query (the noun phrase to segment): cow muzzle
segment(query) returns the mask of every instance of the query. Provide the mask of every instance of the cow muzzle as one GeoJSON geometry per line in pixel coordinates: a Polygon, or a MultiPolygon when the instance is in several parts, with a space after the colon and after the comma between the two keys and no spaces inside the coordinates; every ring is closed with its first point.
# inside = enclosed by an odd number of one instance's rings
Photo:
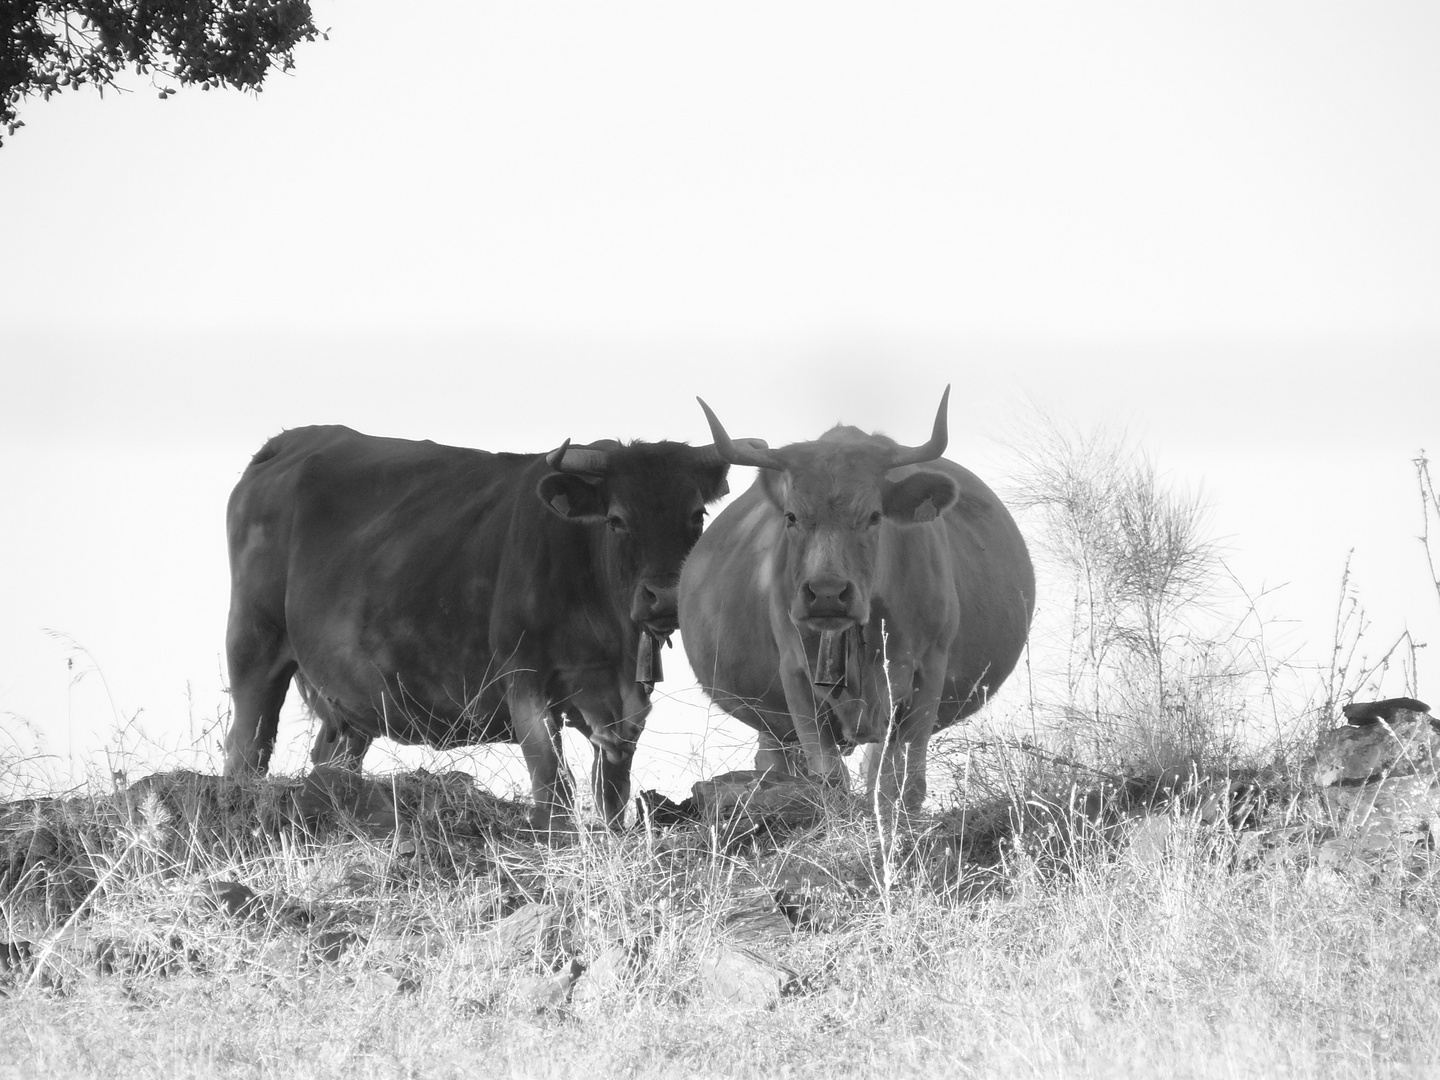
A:
{"type": "Polygon", "coordinates": [[[591,730],[590,737],[591,744],[604,756],[606,761],[612,764],[621,764],[632,759],[644,725],[622,720],[603,728],[591,730]]]}
{"type": "Polygon", "coordinates": [[[642,581],[637,587],[632,600],[631,619],[657,637],[666,638],[678,628],[678,588],[673,585],[666,586],[642,581]]]}
{"type": "Polygon", "coordinates": [[[842,576],[831,574],[814,575],[799,586],[792,608],[792,617],[814,629],[825,631],[843,630],[863,621],[859,593],[852,582],[842,576]]]}

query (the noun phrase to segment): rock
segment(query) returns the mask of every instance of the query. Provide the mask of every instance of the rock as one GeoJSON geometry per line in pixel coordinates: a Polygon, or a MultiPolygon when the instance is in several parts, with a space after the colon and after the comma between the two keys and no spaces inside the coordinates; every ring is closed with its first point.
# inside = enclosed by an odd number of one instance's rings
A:
{"type": "Polygon", "coordinates": [[[1429,715],[1406,706],[1424,704],[1410,699],[1391,699],[1366,708],[1347,707],[1347,713],[1353,712],[1359,721],[1323,734],[1317,743],[1312,776],[1330,810],[1345,824],[1362,825],[1374,819],[1393,821],[1397,830],[1421,828],[1440,817],[1440,733],[1429,715]]]}
{"type": "Polygon", "coordinates": [[[0,974],[18,973],[28,968],[32,961],[32,948],[29,942],[22,940],[15,941],[0,941],[0,974]]]}
{"type": "Polygon", "coordinates": [[[1393,831],[1384,827],[1384,821],[1378,821],[1350,836],[1332,838],[1320,845],[1315,854],[1315,864],[1324,869],[1362,875],[1373,873],[1385,857],[1396,850],[1397,837],[1393,831]]]}
{"type": "Polygon", "coordinates": [[[419,988],[419,982],[416,978],[383,969],[365,969],[353,976],[351,982],[357,991],[377,996],[386,996],[416,992],[419,988]]]}
{"type": "Polygon", "coordinates": [[[1383,721],[1390,724],[1401,712],[1418,713],[1429,713],[1429,706],[1425,703],[1412,698],[1401,697],[1366,703],[1352,703],[1343,707],[1342,711],[1349,724],[1358,726],[1383,721]]]}
{"type": "Polygon", "coordinates": [[[794,827],[808,825],[819,819],[825,811],[825,800],[830,790],[808,779],[770,771],[741,770],[727,773],[692,785],[692,797],[702,819],[730,824],[741,820],[772,826],[794,827]]]}
{"type": "Polygon", "coordinates": [[[491,931],[493,944],[503,962],[535,961],[548,968],[554,968],[570,950],[570,930],[561,910],[555,905],[530,902],[500,920],[491,931]]]}
{"type": "Polygon", "coordinates": [[[789,918],[769,893],[760,892],[738,899],[722,917],[721,924],[726,936],[741,943],[763,949],[777,939],[788,939],[792,936],[793,926],[789,918]]]}
{"type": "Polygon", "coordinates": [[[1339,831],[1314,853],[1314,869],[1319,873],[1359,876],[1375,875],[1384,865],[1398,865],[1412,872],[1426,873],[1431,865],[1431,838],[1440,825],[1440,732],[1424,703],[1406,697],[1377,702],[1352,704],[1343,710],[1351,723],[1320,736],[1313,761],[1313,780],[1339,831]]]}
{"type": "Polygon", "coordinates": [[[642,822],[649,821],[657,826],[671,826],[700,820],[700,814],[693,796],[679,803],[654,789],[643,790],[635,800],[636,808],[636,819],[642,822]]]}
{"type": "Polygon", "coordinates": [[[814,995],[813,999],[816,1005],[823,1009],[830,1011],[842,1018],[853,1018],[860,1002],[859,992],[836,985],[832,985],[814,995]]]}
{"type": "Polygon", "coordinates": [[[1163,860],[1175,828],[1175,822],[1166,814],[1146,813],[1139,818],[1130,833],[1127,846],[1131,857],[1141,864],[1153,866],[1163,860]]]}
{"type": "Polygon", "coordinates": [[[634,950],[618,945],[611,945],[602,951],[584,972],[574,989],[572,999],[574,1003],[579,1004],[601,1000],[622,990],[633,976],[636,966],[636,958],[633,954],[634,950]]]}
{"type": "Polygon", "coordinates": [[[317,766],[307,774],[295,800],[297,814],[304,823],[312,823],[331,815],[347,818],[366,835],[377,838],[389,835],[398,827],[393,793],[388,784],[368,778],[350,769],[334,766],[317,766]]]}
{"type": "Polygon", "coordinates": [[[800,985],[797,973],[792,969],[753,950],[720,944],[714,947],[700,963],[700,975],[707,995],[713,999],[732,1004],[769,1007],[777,1003],[782,996],[796,992],[800,985]]]}
{"type": "Polygon", "coordinates": [[[200,910],[219,910],[237,919],[255,916],[264,917],[267,912],[265,904],[260,896],[243,883],[231,880],[212,880],[203,883],[196,892],[195,907],[200,910]]]}
{"type": "Polygon", "coordinates": [[[331,928],[315,931],[310,938],[310,945],[313,953],[320,961],[331,962],[339,960],[344,953],[358,943],[360,936],[351,928],[331,928]]]}
{"type": "Polygon", "coordinates": [[[584,969],[578,962],[573,961],[559,972],[543,975],[528,975],[520,977],[514,985],[513,994],[517,1000],[538,1012],[561,1007],[565,1004],[573,987],[584,969]]]}

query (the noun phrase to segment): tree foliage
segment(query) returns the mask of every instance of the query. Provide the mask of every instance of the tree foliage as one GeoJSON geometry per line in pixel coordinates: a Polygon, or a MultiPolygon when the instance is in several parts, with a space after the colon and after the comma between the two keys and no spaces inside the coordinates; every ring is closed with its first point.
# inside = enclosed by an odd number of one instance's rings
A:
{"type": "Polygon", "coordinates": [[[167,83],[158,89],[162,99],[175,92],[172,85],[226,86],[258,91],[271,69],[291,70],[295,45],[319,37],[307,0],[62,0],[56,4],[32,0],[0,0],[0,123],[10,135],[23,124],[16,113],[23,98],[37,94],[48,100],[52,94],[90,84],[103,93],[128,66],[141,75],[161,75],[167,83]]]}

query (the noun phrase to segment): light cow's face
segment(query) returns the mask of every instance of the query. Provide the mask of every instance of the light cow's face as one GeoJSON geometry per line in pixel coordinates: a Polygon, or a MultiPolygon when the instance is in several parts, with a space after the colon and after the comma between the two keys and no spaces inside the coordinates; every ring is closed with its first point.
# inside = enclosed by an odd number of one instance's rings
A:
{"type": "Polygon", "coordinates": [[[892,447],[880,446],[854,429],[837,428],[816,442],[788,447],[777,453],[785,463],[784,469],[768,469],[762,474],[766,493],[785,519],[779,583],[786,590],[789,615],[796,624],[815,630],[834,631],[868,623],[877,564],[887,523],[903,527],[932,521],[956,500],[956,488],[949,476],[924,470],[895,481],[889,478],[892,447]]]}
{"type": "Polygon", "coordinates": [[[785,527],[777,587],[786,589],[789,616],[797,625],[816,630],[840,630],[868,622],[879,554],[887,523],[906,527],[932,521],[958,497],[954,482],[944,474],[923,470],[892,480],[893,470],[940,458],[948,441],[946,414],[949,390],[947,386],[937,413],[931,439],[919,447],[905,447],[849,427],[836,427],[814,442],[795,444],[773,451],[731,439],[713,412],[701,401],[715,439],[715,448],[727,462],[761,468],[765,493],[784,517],[785,527]]]}

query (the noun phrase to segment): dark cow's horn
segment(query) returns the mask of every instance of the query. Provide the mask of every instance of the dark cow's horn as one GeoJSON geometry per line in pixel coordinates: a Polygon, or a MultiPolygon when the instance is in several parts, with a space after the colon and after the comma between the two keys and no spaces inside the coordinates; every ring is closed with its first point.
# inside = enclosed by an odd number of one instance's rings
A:
{"type": "Polygon", "coordinates": [[[569,438],[560,447],[546,455],[547,464],[557,472],[574,474],[603,475],[607,473],[609,468],[608,458],[605,452],[588,448],[571,448],[569,438]]]}
{"type": "Polygon", "coordinates": [[[711,429],[714,440],[714,448],[721,460],[730,464],[772,469],[784,469],[785,465],[775,453],[770,452],[766,443],[760,440],[750,439],[732,440],[715,414],[703,400],[697,397],[711,429]]]}
{"type": "Polygon", "coordinates": [[[914,447],[897,447],[890,460],[888,467],[892,468],[931,461],[940,457],[945,451],[948,441],[947,409],[950,386],[946,386],[937,413],[931,437],[925,444],[914,447]]]}

